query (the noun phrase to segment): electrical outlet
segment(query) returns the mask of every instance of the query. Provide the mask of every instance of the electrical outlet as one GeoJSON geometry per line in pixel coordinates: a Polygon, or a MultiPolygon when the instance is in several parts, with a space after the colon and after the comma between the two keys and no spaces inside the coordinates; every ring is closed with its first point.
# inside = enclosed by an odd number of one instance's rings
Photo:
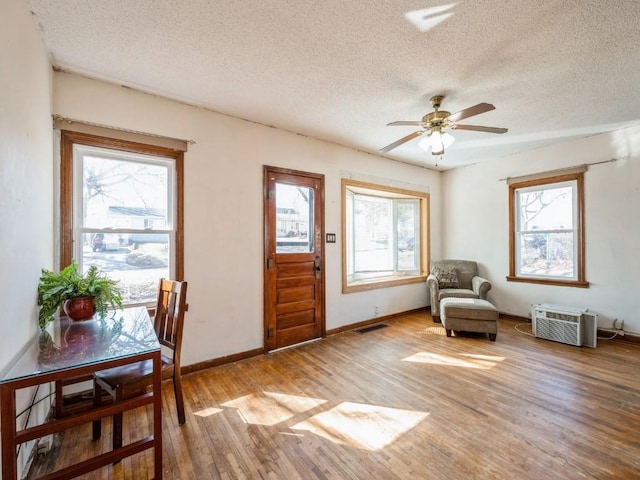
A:
{"type": "Polygon", "coordinates": [[[374,308],[374,316],[378,316],[379,312],[379,307],[376,305],[374,308]]]}
{"type": "Polygon", "coordinates": [[[616,333],[616,334],[620,336],[624,336],[624,319],[620,320],[616,318],[613,321],[613,326],[612,331],[613,329],[616,333]]]}

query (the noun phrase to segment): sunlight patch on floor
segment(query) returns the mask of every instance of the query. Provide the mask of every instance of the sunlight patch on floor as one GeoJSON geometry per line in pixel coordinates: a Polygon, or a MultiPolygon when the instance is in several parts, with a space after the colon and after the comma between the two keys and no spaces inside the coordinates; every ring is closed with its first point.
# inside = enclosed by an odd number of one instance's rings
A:
{"type": "Polygon", "coordinates": [[[496,364],[505,360],[506,358],[507,357],[489,355],[471,354],[462,354],[462,356],[483,361],[492,362],[496,364]]]}
{"type": "Polygon", "coordinates": [[[258,395],[254,394],[248,395],[223,403],[222,406],[226,407],[235,408],[246,423],[270,426],[283,422],[291,418],[295,415],[314,408],[327,402],[327,400],[313,398],[272,392],[263,392],[258,395]]]}
{"type": "Polygon", "coordinates": [[[194,415],[202,417],[206,417],[222,412],[223,410],[219,408],[209,407],[195,412],[193,412],[194,415]]]}
{"type": "Polygon", "coordinates": [[[422,333],[430,335],[446,336],[446,332],[444,328],[442,327],[428,327],[424,329],[423,328],[422,333]]]}
{"type": "Polygon", "coordinates": [[[506,358],[503,357],[482,355],[464,354],[460,355],[467,358],[457,358],[452,356],[448,356],[427,352],[420,352],[405,358],[403,361],[436,365],[451,366],[467,368],[484,369],[491,369],[506,358]]]}
{"type": "Polygon", "coordinates": [[[373,451],[382,449],[393,442],[406,432],[413,428],[429,415],[425,412],[390,408],[373,405],[344,402],[329,410],[315,415],[307,420],[294,425],[291,429],[308,431],[336,443],[373,451]]]}

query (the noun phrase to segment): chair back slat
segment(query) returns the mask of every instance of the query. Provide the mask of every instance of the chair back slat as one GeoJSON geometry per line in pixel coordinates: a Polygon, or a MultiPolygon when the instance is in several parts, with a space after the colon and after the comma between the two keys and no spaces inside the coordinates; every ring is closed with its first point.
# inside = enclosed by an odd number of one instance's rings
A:
{"type": "Polygon", "coordinates": [[[180,349],[182,341],[182,336],[186,303],[187,281],[173,281],[162,278],[159,282],[158,294],[158,298],[154,320],[154,327],[160,343],[173,351],[174,361],[180,357],[180,349]]]}

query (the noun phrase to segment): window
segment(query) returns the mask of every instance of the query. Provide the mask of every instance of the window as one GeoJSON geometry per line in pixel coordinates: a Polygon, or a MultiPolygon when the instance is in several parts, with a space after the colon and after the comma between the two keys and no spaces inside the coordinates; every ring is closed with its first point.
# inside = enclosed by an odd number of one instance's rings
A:
{"type": "Polygon", "coordinates": [[[342,184],[343,212],[343,293],[424,281],[428,260],[428,194],[381,186],[343,179],[342,184]]]}
{"type": "Polygon", "coordinates": [[[583,172],[573,174],[569,174],[511,183],[509,188],[510,202],[510,273],[506,280],[569,286],[587,287],[584,272],[583,193],[583,172]]]}
{"type": "Polygon", "coordinates": [[[183,279],[182,191],[182,168],[183,152],[167,148],[99,137],[87,134],[62,131],[61,141],[62,150],[61,187],[61,265],[66,266],[75,258],[83,272],[94,264],[109,277],[118,280],[125,305],[153,305],[157,297],[158,282],[160,278],[183,279]]]}

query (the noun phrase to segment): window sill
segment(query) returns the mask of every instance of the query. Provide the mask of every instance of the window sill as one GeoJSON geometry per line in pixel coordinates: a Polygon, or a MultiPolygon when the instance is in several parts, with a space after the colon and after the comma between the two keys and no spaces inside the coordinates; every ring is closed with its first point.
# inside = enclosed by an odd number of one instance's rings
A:
{"type": "Polygon", "coordinates": [[[376,279],[365,279],[348,283],[350,284],[343,283],[342,293],[351,293],[376,289],[425,282],[427,275],[418,275],[416,276],[387,277],[376,279]]]}
{"type": "Polygon", "coordinates": [[[581,288],[589,288],[589,282],[585,281],[575,280],[545,279],[541,278],[523,277],[509,275],[505,277],[508,282],[512,282],[529,283],[546,285],[561,286],[581,288]]]}

